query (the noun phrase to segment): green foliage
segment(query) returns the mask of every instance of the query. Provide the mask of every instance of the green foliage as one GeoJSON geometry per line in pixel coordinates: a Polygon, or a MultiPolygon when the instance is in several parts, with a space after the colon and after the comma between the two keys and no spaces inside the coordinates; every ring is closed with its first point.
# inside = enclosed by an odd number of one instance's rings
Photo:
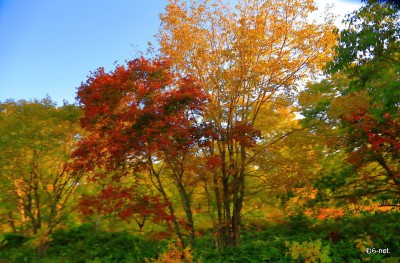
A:
{"type": "Polygon", "coordinates": [[[334,73],[342,71],[352,80],[346,92],[352,92],[360,90],[367,90],[372,99],[371,106],[377,110],[377,116],[381,116],[385,113],[397,113],[400,99],[400,89],[398,89],[400,82],[397,74],[400,69],[400,45],[399,41],[400,33],[400,16],[399,9],[389,4],[384,4],[377,1],[368,1],[367,4],[347,17],[345,21],[348,27],[340,32],[340,36],[339,43],[336,49],[337,55],[334,60],[328,67],[330,73],[334,73]],[[374,103],[379,103],[382,108],[378,109],[374,107],[374,103]]]}
{"type": "Polygon", "coordinates": [[[36,251],[39,256],[43,256],[46,252],[48,248],[49,244],[52,240],[51,236],[50,236],[48,228],[44,226],[42,226],[42,228],[38,230],[36,234],[33,235],[31,239],[24,243],[24,247],[30,249],[36,250],[36,251]]]}
{"type": "Polygon", "coordinates": [[[336,48],[337,54],[332,62],[328,66],[329,73],[333,74],[339,72],[344,73],[349,80],[349,85],[343,90],[342,95],[364,91],[368,94],[369,98],[368,112],[372,114],[379,124],[386,118],[383,116],[390,116],[399,122],[400,90],[399,88],[400,82],[399,74],[400,70],[400,15],[399,8],[393,5],[374,0],[371,0],[364,6],[347,17],[345,21],[348,27],[340,32],[339,42],[336,48]]]}
{"type": "Polygon", "coordinates": [[[302,107],[302,112],[306,118],[302,123],[312,126],[310,133],[325,140],[321,143],[326,146],[321,176],[317,180],[318,196],[314,201],[335,200],[341,205],[374,199],[395,204],[400,199],[399,192],[400,181],[398,177],[399,171],[400,146],[399,142],[400,130],[400,80],[399,76],[400,68],[400,13],[398,8],[392,5],[373,0],[345,18],[346,28],[340,32],[334,60],[327,65],[328,74],[326,79],[318,83],[309,84],[307,89],[300,95],[300,103],[302,107]]]}
{"type": "Polygon", "coordinates": [[[333,220],[315,221],[302,214],[289,217],[281,224],[271,225],[266,223],[262,230],[254,230],[254,228],[244,228],[240,247],[215,250],[212,236],[206,235],[193,245],[195,259],[200,259],[204,262],[293,262],[293,258],[284,254],[288,252],[288,244],[297,244],[290,253],[295,251],[304,262],[306,250],[315,251],[315,262],[324,262],[323,260],[334,262],[361,262],[362,258],[370,258],[370,262],[379,262],[384,258],[396,257],[400,256],[400,239],[397,234],[400,230],[400,226],[396,223],[399,213],[368,213],[358,216],[347,216],[333,220]],[[384,255],[367,255],[358,248],[356,240],[368,235],[376,248],[390,248],[391,253],[384,255]],[[331,235],[336,232],[336,239],[331,235]]]}
{"type": "Polygon", "coordinates": [[[299,213],[299,214],[291,216],[287,218],[286,222],[281,225],[282,231],[286,232],[285,233],[294,235],[303,233],[307,233],[312,225],[313,221],[312,219],[308,217],[303,213],[299,213]]]}
{"type": "Polygon", "coordinates": [[[146,258],[150,261],[157,258],[161,260],[166,259],[172,260],[175,256],[184,254],[194,262],[212,263],[217,262],[235,262],[239,263],[254,262],[331,262],[358,262],[365,260],[369,262],[379,262],[388,260],[384,262],[394,262],[395,258],[400,256],[400,227],[398,223],[399,212],[390,213],[367,213],[357,216],[346,216],[333,220],[314,221],[303,215],[289,217],[281,224],[271,225],[266,222],[262,228],[255,229],[248,227],[243,228],[243,234],[240,246],[217,249],[212,233],[206,234],[195,242],[187,249],[167,248],[168,241],[153,241],[124,232],[110,232],[96,231],[94,226],[85,224],[69,230],[60,230],[51,235],[52,241],[48,243],[48,249],[44,255],[40,255],[40,251],[26,243],[29,239],[19,235],[6,235],[2,238],[8,242],[0,248],[0,261],[11,262],[145,262],[146,258]],[[362,250],[372,245],[377,249],[382,248],[389,248],[391,254],[367,254],[362,250]],[[292,226],[293,230],[288,230],[288,226],[292,226]],[[336,232],[336,238],[331,235],[336,232]]]}
{"type": "MultiPolygon", "coordinates": [[[[301,94],[299,100],[305,129],[297,130],[297,120],[292,120],[291,96],[277,89],[290,87],[301,74],[294,74],[277,81],[272,81],[277,67],[259,66],[252,78],[249,73],[221,74],[204,87],[197,86],[195,79],[187,78],[174,82],[180,76],[171,74],[169,61],[163,61],[166,67],[156,70],[158,64],[133,62],[127,68],[118,67],[115,72],[107,74],[100,70],[81,86],[78,96],[85,113],[82,122],[88,131],[81,131],[77,125],[81,112],[75,105],[56,106],[49,98],[39,101],[14,101],[0,102],[0,224],[15,232],[20,231],[31,235],[5,234],[0,238],[0,262],[229,262],[397,262],[400,257],[399,212],[354,214],[331,220],[315,220],[301,213],[278,219],[281,223],[256,228],[240,224],[256,215],[261,221],[268,215],[262,206],[270,208],[264,201],[276,202],[269,197],[278,194],[286,211],[300,211],[306,201],[313,197],[312,206],[323,200],[327,206],[335,204],[349,211],[362,202],[368,205],[373,201],[398,206],[400,199],[399,157],[400,115],[400,22],[399,9],[375,0],[367,0],[365,6],[347,17],[347,29],[341,30],[334,60],[327,66],[328,77],[318,83],[311,83],[301,94]],[[127,224],[136,222],[142,232],[150,224],[163,220],[176,223],[174,227],[168,226],[169,235],[174,229],[177,236],[192,234],[187,246],[166,246],[177,240],[156,241],[126,232],[101,232],[91,224],[67,229],[68,219],[75,210],[80,187],[90,194],[101,188],[101,201],[114,200],[97,205],[98,198],[81,201],[113,216],[117,214],[127,224]],[[98,183],[97,187],[89,181],[78,183],[83,168],[98,183]],[[215,227],[225,223],[225,231],[204,233],[199,228],[215,227]],[[365,254],[369,247],[390,250],[390,254],[365,254]],[[271,74],[269,90],[261,91],[265,83],[258,78],[271,74]],[[143,186],[134,193],[122,188],[129,183],[143,186]],[[71,173],[71,151],[78,148],[74,168],[76,173],[71,173]],[[157,190],[163,195],[162,204],[154,194],[157,190]],[[179,218],[186,212],[187,223],[179,218]],[[213,104],[205,97],[212,94],[213,104]],[[198,147],[204,147],[205,159],[198,147]],[[75,144],[81,138],[80,148],[75,144]],[[168,205],[170,213],[163,212],[168,205]],[[195,239],[195,233],[204,235],[195,239]],[[314,198],[314,188],[319,191],[314,198]],[[58,225],[65,229],[56,231],[58,225]]],[[[210,55],[196,54],[197,65],[209,65],[210,55]]],[[[153,233],[154,237],[167,233],[161,223],[153,233]]],[[[183,34],[182,42],[193,39],[183,34]]],[[[257,51],[254,58],[258,61],[260,55],[257,51]]],[[[110,223],[112,231],[119,228],[110,223]]],[[[226,72],[233,68],[222,66],[226,72]]],[[[248,32],[260,30],[256,27],[248,32]]],[[[289,69],[281,72],[285,76],[289,69]]]]}
{"type": "Polygon", "coordinates": [[[399,251],[400,239],[396,233],[400,232],[400,227],[397,222],[399,212],[385,213],[371,213],[367,212],[362,215],[356,216],[345,216],[339,219],[333,220],[325,220],[320,222],[313,230],[317,233],[321,233],[320,237],[326,240],[331,240],[330,233],[337,232],[336,240],[331,243],[331,252],[330,256],[333,262],[350,262],[355,259],[370,258],[370,262],[379,262],[383,258],[396,257],[400,255],[399,251]],[[362,246],[367,247],[372,244],[377,248],[390,248],[390,254],[382,254],[368,255],[363,251],[362,246]]]}
{"type": "Polygon", "coordinates": [[[347,239],[353,239],[355,240],[362,235],[366,236],[370,236],[370,238],[376,248],[384,248],[388,247],[392,251],[391,256],[400,255],[398,251],[400,251],[400,239],[396,233],[399,233],[400,227],[397,221],[399,217],[400,213],[398,212],[391,213],[369,213],[364,215],[360,217],[352,217],[348,219],[347,223],[343,225],[343,231],[347,239]]]}
{"type": "MultiPolygon", "coordinates": [[[[24,246],[25,242],[29,242],[30,238],[27,237],[20,234],[12,233],[7,233],[2,236],[0,240],[1,240],[0,247],[0,260],[6,259],[11,261],[9,262],[28,262],[27,258],[31,257],[27,251],[24,246]]],[[[4,262],[8,262],[10,261],[6,261],[4,262]]]]}
{"type": "Polygon", "coordinates": [[[258,239],[247,239],[248,233],[244,232],[243,235],[243,239],[241,245],[235,248],[229,247],[222,249],[216,251],[215,247],[210,247],[211,241],[211,237],[204,237],[205,240],[199,241],[193,246],[194,252],[194,259],[205,263],[212,262],[235,262],[239,263],[252,262],[281,262],[284,249],[283,241],[274,239],[270,241],[258,239]]]}
{"type": "Polygon", "coordinates": [[[79,177],[67,172],[67,167],[74,141],[79,133],[78,122],[80,114],[80,109],[73,105],[65,105],[57,108],[50,98],[46,98],[41,101],[12,101],[0,102],[0,207],[0,218],[10,225],[13,231],[24,230],[30,230],[34,233],[43,226],[47,226],[50,230],[65,220],[74,209],[70,202],[74,198],[72,194],[75,190],[79,177]]]}
{"type": "Polygon", "coordinates": [[[5,234],[1,237],[0,248],[2,250],[16,248],[20,248],[25,242],[29,240],[30,239],[24,236],[24,235],[13,233],[7,233],[9,234],[5,234]]]}
{"type": "Polygon", "coordinates": [[[156,258],[158,254],[166,249],[166,243],[148,240],[141,237],[133,236],[126,232],[116,232],[112,233],[96,231],[94,227],[90,225],[84,225],[67,231],[61,230],[52,234],[52,241],[48,242],[45,253],[37,249],[37,246],[33,246],[33,242],[38,243],[37,239],[28,240],[27,238],[15,235],[9,235],[4,239],[10,242],[0,248],[0,260],[5,259],[15,262],[35,262],[36,259],[42,262],[113,262],[144,262],[146,258],[156,258]]]}
{"type": "Polygon", "coordinates": [[[112,233],[96,231],[93,226],[87,225],[82,226],[68,231],[60,231],[53,234],[53,239],[48,250],[47,255],[65,258],[72,262],[87,262],[87,260],[100,260],[100,262],[144,262],[145,258],[155,258],[159,252],[165,249],[165,243],[147,240],[140,237],[134,236],[126,232],[116,232],[112,233]]]}

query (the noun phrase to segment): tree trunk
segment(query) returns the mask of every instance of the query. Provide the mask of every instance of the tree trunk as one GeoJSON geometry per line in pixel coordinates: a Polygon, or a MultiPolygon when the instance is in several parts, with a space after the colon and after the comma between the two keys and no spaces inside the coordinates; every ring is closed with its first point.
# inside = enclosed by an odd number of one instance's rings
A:
{"type": "Polygon", "coordinates": [[[168,197],[166,193],[160,177],[160,174],[154,169],[151,157],[148,158],[149,161],[150,167],[150,176],[154,176],[156,179],[156,183],[151,179],[152,183],[161,194],[165,203],[169,203],[167,206],[171,216],[172,216],[173,227],[172,227],[180,242],[184,241],[183,240],[183,236],[180,230],[178,220],[177,222],[177,217],[175,216],[175,212],[174,208],[170,202],[168,197]]]}
{"type": "Polygon", "coordinates": [[[18,232],[16,230],[15,222],[14,222],[15,220],[13,218],[12,213],[10,210],[8,213],[8,221],[13,232],[14,233],[18,232]]]}
{"type": "Polygon", "coordinates": [[[223,201],[222,205],[223,217],[219,221],[219,225],[217,230],[218,236],[218,244],[224,247],[229,246],[237,246],[240,244],[241,220],[241,210],[243,206],[243,201],[245,185],[245,170],[246,152],[244,146],[237,147],[232,143],[231,147],[228,147],[229,157],[229,169],[227,169],[227,165],[224,158],[225,151],[222,151],[221,157],[222,161],[221,171],[222,177],[222,189],[223,201]],[[234,149],[240,153],[233,153],[234,149]]]}
{"type": "Polygon", "coordinates": [[[187,225],[189,233],[189,244],[193,243],[193,242],[195,238],[195,229],[193,217],[193,213],[191,207],[191,199],[189,195],[186,191],[184,186],[180,181],[178,184],[178,188],[180,193],[183,207],[186,215],[187,221],[187,225]]]}

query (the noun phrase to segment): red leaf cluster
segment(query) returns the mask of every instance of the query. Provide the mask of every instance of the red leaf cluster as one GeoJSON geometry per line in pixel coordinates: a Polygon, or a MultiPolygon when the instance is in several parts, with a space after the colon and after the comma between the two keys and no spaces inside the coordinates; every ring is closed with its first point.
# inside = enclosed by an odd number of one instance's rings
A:
{"type": "Polygon", "coordinates": [[[78,144],[78,148],[73,154],[75,170],[91,171],[97,166],[104,167],[108,170],[114,170],[116,166],[128,162],[133,163],[131,159],[143,159],[142,157],[156,154],[160,152],[166,152],[171,156],[180,154],[199,143],[202,136],[202,129],[198,123],[207,100],[207,96],[199,85],[196,79],[190,76],[185,77],[172,73],[168,60],[157,60],[151,61],[141,58],[129,62],[127,67],[119,66],[113,72],[107,73],[101,68],[92,74],[79,88],[77,97],[84,112],[84,116],[81,120],[81,124],[89,134],[78,144]]]}
{"type": "MultiPolygon", "coordinates": [[[[190,76],[183,77],[172,71],[168,60],[156,60],[150,61],[142,57],[128,62],[127,66],[117,66],[113,72],[106,73],[102,67],[90,75],[86,82],[79,87],[77,98],[84,113],[80,123],[87,133],[81,140],[73,154],[74,162],[71,167],[76,171],[83,172],[91,172],[91,178],[94,182],[107,176],[110,172],[119,171],[118,175],[113,176],[112,180],[117,181],[129,171],[143,171],[149,169],[151,157],[178,156],[184,155],[190,148],[200,144],[203,130],[199,123],[208,98],[196,79],[190,76]]],[[[99,213],[103,214],[116,213],[121,219],[128,220],[135,214],[152,217],[154,221],[164,220],[169,221],[174,218],[164,211],[168,204],[161,202],[155,197],[135,195],[134,188],[124,188],[112,186],[108,186],[97,196],[83,196],[81,200],[81,211],[86,214],[99,213]]]]}
{"type": "Polygon", "coordinates": [[[253,125],[242,123],[237,123],[231,130],[231,135],[234,140],[238,141],[240,145],[247,147],[253,147],[256,145],[256,141],[262,137],[262,134],[260,130],[255,129],[253,125]]]}
{"type": "Polygon", "coordinates": [[[375,160],[382,164],[384,162],[398,160],[400,157],[400,125],[399,116],[394,116],[388,113],[384,114],[378,118],[372,114],[361,109],[359,112],[353,113],[342,117],[343,124],[348,127],[350,132],[349,143],[352,147],[353,151],[349,160],[352,164],[359,165],[370,160],[375,160]]]}
{"type": "Polygon", "coordinates": [[[206,163],[206,167],[208,170],[212,170],[216,169],[221,166],[222,162],[221,157],[219,155],[216,155],[208,157],[206,163]]]}
{"type": "Polygon", "coordinates": [[[158,197],[145,195],[141,196],[138,195],[134,187],[126,188],[119,186],[109,186],[104,189],[101,192],[98,196],[82,196],[80,200],[80,210],[84,215],[99,214],[115,214],[123,220],[128,221],[132,220],[134,215],[144,216],[148,218],[153,218],[153,222],[168,221],[172,220],[171,216],[166,211],[167,203],[161,201],[158,197]]]}

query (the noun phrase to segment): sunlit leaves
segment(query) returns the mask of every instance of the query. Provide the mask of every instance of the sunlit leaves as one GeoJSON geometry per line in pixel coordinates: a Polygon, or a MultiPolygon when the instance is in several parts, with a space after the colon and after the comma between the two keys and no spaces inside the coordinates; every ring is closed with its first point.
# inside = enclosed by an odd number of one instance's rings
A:
{"type": "Polygon", "coordinates": [[[301,97],[301,102],[304,106],[303,110],[307,123],[315,124],[315,132],[322,132],[326,137],[326,143],[332,149],[326,158],[336,158],[340,156],[346,163],[337,162],[338,167],[333,170],[324,172],[325,176],[319,181],[320,190],[328,188],[333,191],[328,194],[340,199],[361,200],[362,196],[368,196],[379,197],[380,195],[391,196],[392,200],[398,199],[400,181],[399,176],[399,149],[400,134],[399,123],[400,119],[399,104],[400,99],[399,94],[399,54],[400,50],[399,41],[399,11],[392,6],[369,0],[366,5],[347,17],[347,29],[341,31],[336,58],[327,66],[331,75],[320,83],[310,84],[301,97]]]}
{"type": "Polygon", "coordinates": [[[171,216],[166,211],[167,204],[163,203],[160,199],[154,196],[143,195],[143,196],[138,195],[135,187],[126,187],[121,185],[119,186],[108,186],[102,190],[99,194],[95,196],[83,195],[80,200],[80,211],[85,215],[90,215],[94,214],[103,215],[108,215],[112,214],[119,217],[122,220],[130,222],[134,220],[136,216],[144,217],[144,219],[150,218],[156,223],[162,220],[171,221],[171,216]]]}
{"type": "Polygon", "coordinates": [[[69,158],[80,130],[77,123],[81,112],[76,106],[66,104],[58,108],[50,98],[46,98],[41,101],[7,101],[0,104],[0,162],[1,170],[0,175],[2,195],[0,197],[1,202],[8,212],[8,217],[23,229],[32,229],[34,233],[43,226],[47,226],[50,231],[65,219],[74,209],[69,200],[76,187],[79,180],[79,175],[73,175],[68,170],[69,158]],[[28,221],[30,225],[26,226],[28,221]]]}
{"type": "Polygon", "coordinates": [[[209,116],[218,122],[252,122],[256,117],[260,106],[271,98],[277,92],[288,91],[295,88],[297,82],[309,73],[321,68],[330,57],[330,51],[335,41],[335,36],[332,32],[333,27],[329,20],[326,24],[318,25],[308,23],[306,19],[307,14],[315,9],[311,1],[272,2],[254,1],[241,1],[235,6],[222,1],[192,1],[188,3],[172,0],[166,9],[166,13],[161,15],[162,25],[159,36],[161,50],[179,70],[196,75],[203,81],[204,87],[211,96],[213,102],[210,106],[209,116]]]}
{"type": "Polygon", "coordinates": [[[80,163],[90,169],[92,162],[103,165],[112,170],[118,162],[126,163],[130,160],[137,160],[162,149],[168,150],[172,155],[193,146],[199,138],[199,129],[196,125],[206,98],[194,78],[190,77],[183,78],[172,74],[168,61],[158,61],[150,62],[143,58],[130,61],[126,69],[123,65],[118,67],[114,72],[106,73],[101,69],[94,73],[80,88],[78,95],[85,115],[81,120],[83,127],[90,131],[91,135],[81,142],[81,146],[75,153],[77,160],[76,165],[80,163]]]}
{"type": "Polygon", "coordinates": [[[205,140],[203,151],[208,166],[213,167],[213,185],[207,185],[213,189],[217,205],[220,226],[215,227],[227,233],[219,234],[226,243],[232,237],[235,243],[238,242],[239,223],[245,190],[245,177],[253,164],[255,155],[268,145],[291,131],[291,125],[286,125],[277,119],[288,117],[289,102],[297,90],[299,83],[314,73],[318,73],[330,58],[335,40],[334,27],[329,18],[323,24],[310,23],[307,19],[308,14],[315,10],[314,2],[308,0],[290,1],[238,1],[236,5],[226,1],[185,1],[171,0],[165,11],[161,16],[162,23],[158,37],[162,55],[169,58],[171,62],[180,72],[197,75],[210,99],[204,114],[205,126],[212,126],[204,133],[209,140],[205,140]],[[217,170],[216,163],[220,166],[217,170]]]}
{"type": "Polygon", "coordinates": [[[350,81],[348,88],[348,92],[363,90],[367,91],[371,98],[370,107],[376,109],[374,114],[378,117],[386,113],[397,114],[399,106],[400,96],[399,86],[400,82],[398,74],[400,69],[400,16],[398,8],[389,4],[379,3],[379,1],[369,1],[369,3],[347,17],[345,21],[347,24],[347,28],[340,32],[339,44],[336,48],[337,55],[332,63],[330,63],[328,68],[331,73],[342,71],[347,75],[350,81]]]}
{"type": "Polygon", "coordinates": [[[113,72],[107,73],[100,69],[91,75],[86,82],[81,85],[78,92],[78,98],[85,114],[81,121],[82,125],[89,133],[78,145],[78,149],[73,153],[75,170],[90,172],[93,181],[104,181],[112,175],[110,180],[98,197],[84,197],[81,203],[83,211],[90,214],[96,211],[101,214],[117,211],[119,216],[125,220],[135,219],[137,213],[144,220],[151,217],[155,220],[173,221],[175,233],[181,238],[178,222],[187,228],[186,222],[179,221],[174,214],[174,208],[169,198],[165,186],[165,180],[172,180],[176,185],[186,212],[190,230],[194,233],[192,217],[190,209],[190,195],[185,186],[191,185],[190,168],[186,163],[195,147],[204,144],[207,139],[203,134],[206,127],[201,124],[208,97],[195,77],[187,76],[183,77],[173,71],[168,60],[147,60],[142,57],[128,62],[127,66],[118,66],[113,72]],[[155,196],[144,195],[136,191],[136,187],[116,189],[112,184],[124,178],[137,176],[140,172],[146,174],[154,187],[161,194],[161,199],[155,196]],[[130,195],[125,194],[129,189],[130,195]],[[169,213],[164,211],[168,207],[169,213]]]}

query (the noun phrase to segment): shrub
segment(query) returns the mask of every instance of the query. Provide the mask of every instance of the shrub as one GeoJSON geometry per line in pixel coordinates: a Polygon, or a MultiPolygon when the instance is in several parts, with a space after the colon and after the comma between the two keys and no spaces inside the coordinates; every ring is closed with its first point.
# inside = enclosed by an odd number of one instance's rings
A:
{"type": "Polygon", "coordinates": [[[15,248],[20,248],[25,242],[29,240],[29,238],[24,236],[24,235],[13,233],[6,233],[8,234],[4,234],[0,243],[0,249],[3,250],[15,248]]]}
{"type": "MultiPolygon", "coordinates": [[[[184,248],[183,248],[181,243],[174,243],[172,242],[168,244],[168,251],[163,253],[159,255],[158,259],[155,259],[151,261],[147,259],[146,258],[146,263],[151,263],[149,262],[156,263],[194,263],[190,245],[184,248]]],[[[202,262],[199,260],[197,260],[198,263],[202,262]]]]}
{"type": "Polygon", "coordinates": [[[134,236],[126,232],[118,232],[110,233],[101,231],[97,231],[91,226],[83,226],[67,231],[60,231],[53,234],[53,239],[47,252],[47,256],[56,256],[68,259],[72,262],[86,262],[86,260],[100,260],[100,262],[144,262],[145,258],[155,258],[159,251],[165,250],[165,242],[160,242],[148,240],[137,236],[134,236]]]}
{"type": "Polygon", "coordinates": [[[330,245],[322,246],[321,240],[317,240],[308,242],[305,241],[300,244],[300,243],[296,241],[290,242],[286,241],[285,244],[289,250],[286,254],[286,257],[289,253],[293,259],[297,260],[301,260],[307,263],[314,263],[318,262],[325,263],[330,263],[331,261],[329,255],[330,245]]]}

